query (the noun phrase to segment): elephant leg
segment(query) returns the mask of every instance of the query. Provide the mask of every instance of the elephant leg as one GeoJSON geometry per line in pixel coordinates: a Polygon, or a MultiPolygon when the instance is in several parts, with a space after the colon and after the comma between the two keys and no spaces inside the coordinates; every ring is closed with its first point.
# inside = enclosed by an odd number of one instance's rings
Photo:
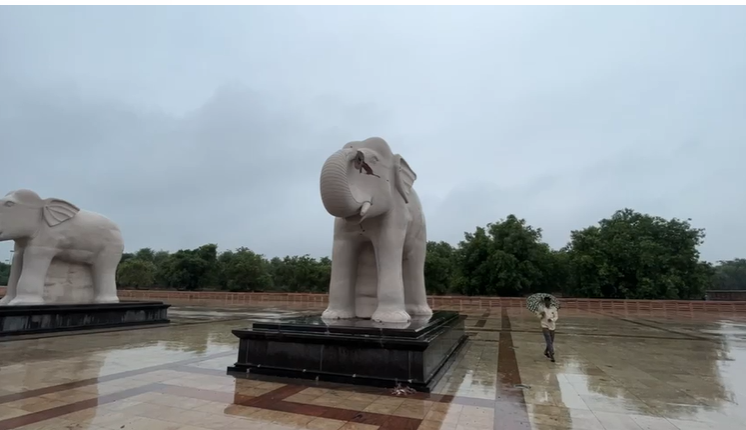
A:
{"type": "Polygon", "coordinates": [[[377,299],[377,267],[373,245],[369,242],[364,242],[361,246],[359,253],[359,258],[357,268],[357,273],[355,285],[355,306],[357,318],[371,318],[377,307],[378,300],[377,299]]]}
{"type": "Polygon", "coordinates": [[[373,321],[388,323],[403,323],[411,320],[410,315],[406,312],[402,270],[403,243],[404,239],[398,229],[384,229],[379,237],[374,241],[374,245],[378,268],[378,306],[372,317],[373,321]]]}
{"type": "Polygon", "coordinates": [[[0,305],[7,305],[17,296],[17,287],[23,266],[23,249],[16,244],[14,248],[13,260],[12,260],[8,282],[5,295],[0,301],[0,305]]]}
{"type": "Polygon", "coordinates": [[[57,251],[51,248],[27,247],[23,252],[21,273],[16,286],[16,296],[7,304],[12,305],[35,305],[44,303],[43,294],[43,289],[48,269],[57,251]]]}
{"type": "Polygon", "coordinates": [[[94,292],[93,303],[119,303],[116,287],[116,269],[121,258],[121,254],[117,252],[104,252],[97,257],[91,267],[94,287],[94,292]]]}
{"type": "Polygon", "coordinates": [[[406,311],[413,317],[424,317],[432,315],[432,311],[427,302],[427,298],[424,273],[424,266],[426,253],[416,250],[409,254],[407,258],[403,261],[403,281],[405,292],[406,311]]]}
{"type": "Polygon", "coordinates": [[[355,286],[358,258],[359,243],[348,239],[335,239],[332,254],[332,258],[331,279],[329,289],[329,303],[327,309],[322,313],[322,318],[331,319],[350,319],[355,317],[355,286]]]}

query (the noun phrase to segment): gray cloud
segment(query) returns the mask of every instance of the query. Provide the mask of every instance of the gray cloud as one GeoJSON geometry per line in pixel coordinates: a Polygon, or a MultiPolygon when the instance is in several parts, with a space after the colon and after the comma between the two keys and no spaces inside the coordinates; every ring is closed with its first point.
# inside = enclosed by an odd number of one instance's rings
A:
{"type": "MultiPolygon", "coordinates": [[[[317,180],[323,159],[347,141],[380,135],[406,157],[420,178],[416,184],[428,217],[430,239],[458,242],[466,231],[515,213],[544,230],[545,239],[554,247],[565,245],[571,229],[582,228],[624,206],[668,217],[690,218],[709,233],[702,256],[712,260],[741,256],[746,233],[741,221],[746,205],[740,197],[746,174],[741,162],[746,158],[746,56],[746,15],[738,8],[302,8],[222,7],[200,8],[2,8],[0,15],[0,138],[4,191],[24,187],[106,214],[122,226],[129,251],[147,246],[172,250],[216,241],[222,249],[246,246],[269,255],[330,253],[332,221],[321,205],[317,180]]],[[[0,260],[6,254],[9,244],[0,244],[0,260]]]]}

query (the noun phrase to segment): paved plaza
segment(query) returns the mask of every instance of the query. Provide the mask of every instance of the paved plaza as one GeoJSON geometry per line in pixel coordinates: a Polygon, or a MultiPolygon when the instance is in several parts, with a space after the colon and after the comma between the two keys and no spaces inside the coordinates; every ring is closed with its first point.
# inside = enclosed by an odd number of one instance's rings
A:
{"type": "Polygon", "coordinates": [[[262,308],[237,307],[218,303],[180,303],[170,308],[171,326],[121,331],[62,335],[0,341],[0,429],[49,430],[280,430],[303,429],[332,430],[490,430],[494,429],[549,430],[725,430],[746,428],[746,314],[665,313],[632,314],[573,310],[561,311],[556,340],[557,362],[552,364],[543,355],[543,340],[536,317],[517,307],[467,310],[470,339],[433,393],[396,396],[390,390],[262,378],[236,378],[226,375],[226,367],[235,362],[238,342],[230,330],[249,326],[249,320],[321,311],[277,302],[262,308]]]}

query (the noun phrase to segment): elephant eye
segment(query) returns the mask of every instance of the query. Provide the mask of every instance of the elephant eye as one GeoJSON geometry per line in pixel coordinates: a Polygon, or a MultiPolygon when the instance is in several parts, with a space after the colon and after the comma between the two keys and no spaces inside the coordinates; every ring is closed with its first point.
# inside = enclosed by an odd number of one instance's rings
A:
{"type": "Polygon", "coordinates": [[[11,201],[7,201],[3,204],[5,205],[3,206],[10,207],[14,206],[15,203],[11,201]]]}

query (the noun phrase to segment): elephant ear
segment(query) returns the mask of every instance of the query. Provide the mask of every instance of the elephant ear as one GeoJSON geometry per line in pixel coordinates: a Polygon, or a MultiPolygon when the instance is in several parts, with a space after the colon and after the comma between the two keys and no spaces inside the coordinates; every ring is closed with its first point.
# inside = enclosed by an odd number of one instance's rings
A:
{"type": "Polygon", "coordinates": [[[410,167],[404,158],[397,154],[394,159],[395,179],[397,189],[404,199],[406,203],[409,203],[409,198],[414,183],[417,177],[415,173],[410,167]]]}
{"type": "Polygon", "coordinates": [[[45,200],[43,208],[43,218],[49,226],[55,226],[72,218],[81,210],[78,207],[64,200],[52,198],[45,200]]]}

